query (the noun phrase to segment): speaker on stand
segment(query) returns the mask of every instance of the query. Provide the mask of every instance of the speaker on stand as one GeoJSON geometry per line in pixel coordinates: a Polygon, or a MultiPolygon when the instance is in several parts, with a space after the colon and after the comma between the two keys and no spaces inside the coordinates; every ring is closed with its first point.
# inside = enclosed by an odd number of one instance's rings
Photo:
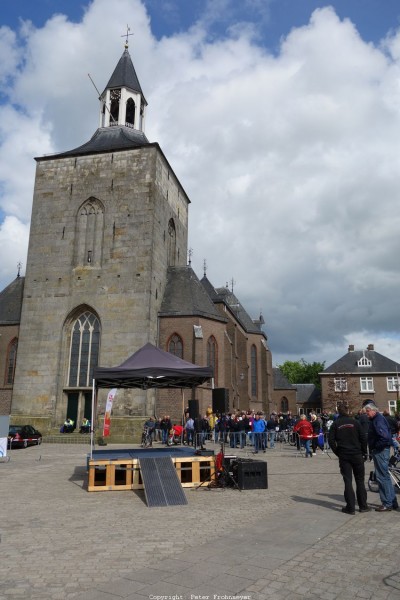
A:
{"type": "Polygon", "coordinates": [[[229,389],[225,388],[214,388],[212,391],[212,405],[213,413],[217,413],[220,414],[225,413],[229,413],[229,389]]]}
{"type": "Polygon", "coordinates": [[[196,399],[192,400],[189,400],[188,406],[189,410],[189,417],[193,419],[194,420],[199,417],[199,401],[196,399]]]}

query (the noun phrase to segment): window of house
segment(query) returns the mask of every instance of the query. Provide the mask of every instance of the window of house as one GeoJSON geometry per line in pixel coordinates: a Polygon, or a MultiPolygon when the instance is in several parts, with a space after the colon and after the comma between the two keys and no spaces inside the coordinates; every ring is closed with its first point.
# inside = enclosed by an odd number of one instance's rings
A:
{"type": "Polygon", "coordinates": [[[347,383],[347,379],[343,377],[338,377],[340,378],[334,378],[334,388],[335,392],[347,392],[348,390],[347,383]]]}
{"type": "Polygon", "coordinates": [[[387,391],[397,391],[400,387],[400,380],[398,376],[390,376],[388,377],[387,378],[387,391]]]}
{"type": "Polygon", "coordinates": [[[5,385],[12,385],[14,382],[15,367],[16,363],[17,349],[18,341],[16,337],[8,344],[6,363],[5,385]]]}
{"type": "Polygon", "coordinates": [[[251,348],[251,392],[252,396],[257,396],[257,383],[258,385],[257,376],[257,350],[255,345],[254,344],[251,348]]]}
{"type": "Polygon", "coordinates": [[[281,412],[285,413],[288,412],[289,408],[288,400],[286,397],[282,397],[281,400],[281,412]]]}
{"type": "Polygon", "coordinates": [[[366,358],[364,354],[363,357],[359,359],[358,363],[357,363],[359,367],[368,367],[372,366],[372,361],[366,358]]]}
{"type": "Polygon", "coordinates": [[[171,336],[167,346],[167,351],[172,354],[182,359],[183,359],[183,345],[182,338],[176,333],[171,336]]]}
{"type": "Polygon", "coordinates": [[[361,377],[360,380],[360,391],[363,392],[372,392],[374,391],[373,382],[373,378],[371,377],[361,377]]]}
{"type": "Polygon", "coordinates": [[[394,415],[397,411],[397,404],[396,400],[389,400],[388,403],[388,409],[391,415],[394,415]]]}
{"type": "Polygon", "coordinates": [[[92,383],[94,367],[98,364],[100,337],[100,324],[98,319],[93,313],[86,311],[77,318],[72,326],[70,352],[68,383],[69,387],[90,387],[92,383]]]}
{"type": "Polygon", "coordinates": [[[214,336],[210,336],[207,342],[207,365],[213,368],[215,385],[217,385],[218,380],[217,365],[217,345],[216,340],[214,336]]]}

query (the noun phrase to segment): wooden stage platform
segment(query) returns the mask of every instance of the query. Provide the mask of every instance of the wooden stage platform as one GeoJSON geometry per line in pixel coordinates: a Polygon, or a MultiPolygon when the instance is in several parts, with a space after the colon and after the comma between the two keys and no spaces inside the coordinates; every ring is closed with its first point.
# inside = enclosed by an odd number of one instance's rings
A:
{"type": "Polygon", "coordinates": [[[204,482],[209,481],[215,478],[215,465],[214,456],[197,455],[193,448],[183,447],[163,447],[159,448],[137,449],[116,449],[94,450],[92,458],[88,457],[87,465],[89,474],[88,485],[88,491],[109,491],[143,489],[143,484],[140,469],[140,458],[158,458],[170,456],[174,465],[182,487],[195,487],[204,482]]]}

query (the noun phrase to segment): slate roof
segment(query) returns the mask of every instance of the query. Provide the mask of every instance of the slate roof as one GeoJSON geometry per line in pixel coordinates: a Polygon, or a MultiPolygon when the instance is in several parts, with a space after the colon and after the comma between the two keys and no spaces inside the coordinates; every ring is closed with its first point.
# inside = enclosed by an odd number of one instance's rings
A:
{"type": "Polygon", "coordinates": [[[276,389],[296,389],[296,385],[291,384],[288,380],[286,376],[284,374],[280,369],[276,367],[277,368],[273,368],[273,388],[276,389]]]}
{"type": "Polygon", "coordinates": [[[255,324],[233,292],[231,292],[226,286],[221,288],[216,288],[217,297],[213,302],[224,302],[228,306],[245,330],[250,333],[262,333],[260,320],[255,324]]]}
{"type": "Polygon", "coordinates": [[[306,404],[310,404],[315,405],[321,403],[321,391],[313,384],[294,384],[297,389],[296,398],[296,403],[306,404]]]}
{"type": "Polygon", "coordinates": [[[224,322],[228,321],[222,316],[214,305],[200,281],[190,266],[182,267],[169,267],[167,274],[167,282],[159,314],[159,316],[200,316],[224,322]]]}
{"type": "Polygon", "coordinates": [[[142,96],[147,105],[147,103],[145,99],[132,61],[128,49],[125,49],[103,93],[108,89],[125,87],[131,89],[132,91],[139,92],[142,96]]]}
{"type": "Polygon", "coordinates": [[[218,295],[214,287],[210,282],[206,276],[205,274],[201,279],[201,283],[205,289],[209,296],[213,301],[218,299],[218,295]]]}
{"type": "Polygon", "coordinates": [[[374,350],[353,350],[355,351],[350,351],[328,367],[323,372],[323,374],[342,373],[366,374],[373,373],[394,373],[400,371],[400,364],[380,354],[374,350]],[[358,362],[364,355],[372,363],[370,367],[366,367],[358,366],[358,362]]]}
{"type": "Polygon", "coordinates": [[[17,277],[14,281],[7,286],[0,294],[0,325],[14,325],[20,323],[21,312],[25,277],[17,277]]]}
{"type": "Polygon", "coordinates": [[[128,150],[133,148],[142,147],[150,144],[147,138],[143,132],[126,126],[113,126],[98,128],[90,140],[84,144],[72,150],[53,155],[49,155],[37,158],[34,160],[47,160],[55,158],[62,158],[70,156],[77,156],[97,153],[118,151],[123,150],[128,150]]]}

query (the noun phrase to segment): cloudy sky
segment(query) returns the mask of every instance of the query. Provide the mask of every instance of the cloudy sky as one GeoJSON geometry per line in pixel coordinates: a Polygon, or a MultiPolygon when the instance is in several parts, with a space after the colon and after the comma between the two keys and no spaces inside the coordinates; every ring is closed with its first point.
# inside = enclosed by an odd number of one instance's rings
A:
{"type": "Polygon", "coordinates": [[[254,319],[262,312],[275,364],[301,358],[331,363],[345,353],[350,342],[360,349],[374,342],[376,350],[400,362],[399,305],[400,285],[400,2],[394,0],[244,0],[37,0],[0,0],[0,290],[15,278],[19,260],[25,268],[36,156],[71,149],[88,140],[98,126],[98,100],[87,73],[102,91],[122,53],[127,23],[133,33],[128,46],[148,104],[146,131],[149,140],[159,142],[191,200],[189,245],[193,250],[192,265],[201,278],[205,259],[208,277],[216,288],[234,280],[234,291],[254,319]]]}

